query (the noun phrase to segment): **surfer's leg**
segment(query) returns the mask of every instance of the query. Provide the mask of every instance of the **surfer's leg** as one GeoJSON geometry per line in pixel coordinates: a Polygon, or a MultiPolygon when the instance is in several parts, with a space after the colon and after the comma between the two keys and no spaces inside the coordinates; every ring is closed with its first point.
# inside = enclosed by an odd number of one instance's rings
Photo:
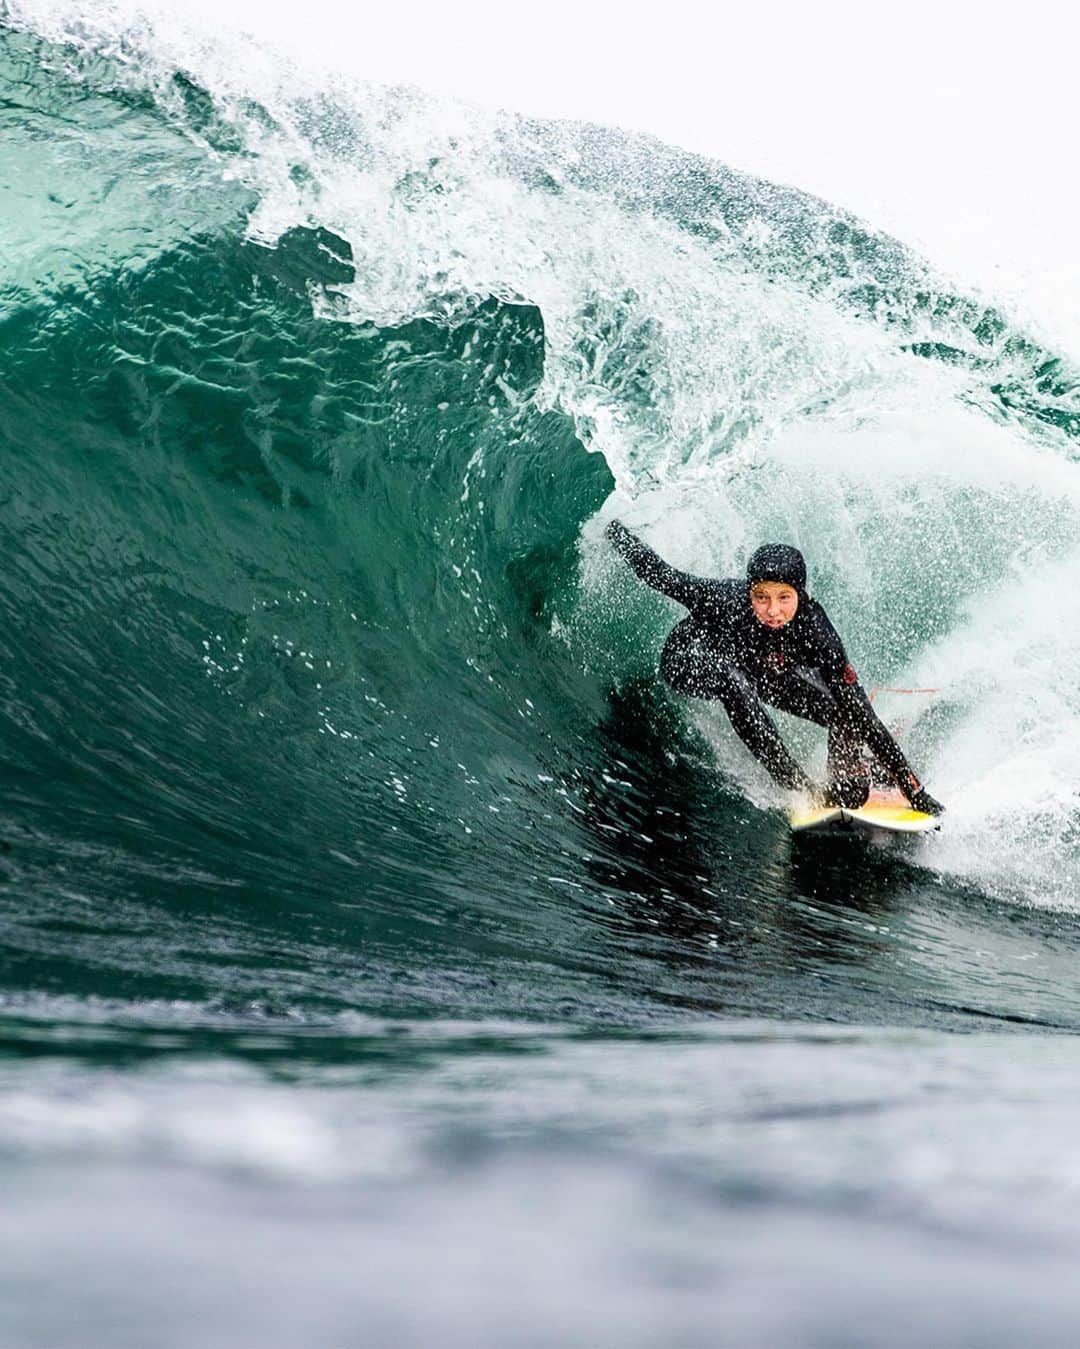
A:
{"type": "Polygon", "coordinates": [[[662,671],[668,683],[679,692],[691,696],[718,700],[722,702],[734,729],[748,749],[781,787],[793,790],[809,790],[813,784],[785,747],[775,725],[766,712],[753,681],[744,669],[737,665],[717,660],[715,653],[709,651],[707,659],[694,659],[691,653],[684,648],[676,657],[662,662],[662,671]]]}
{"type": "Polygon", "coordinates": [[[753,755],[783,788],[808,790],[812,784],[803,770],[792,757],[784,744],[774,723],[767,713],[754,685],[744,670],[734,665],[722,665],[715,669],[712,696],[721,700],[736,732],[753,755]]]}
{"type": "Polygon", "coordinates": [[[761,695],[768,704],[785,712],[814,722],[826,728],[835,718],[837,710],[835,702],[824,683],[815,679],[812,671],[807,670],[799,673],[794,672],[779,674],[770,673],[762,680],[761,695]]]}
{"type": "Polygon", "coordinates": [[[811,670],[798,667],[791,673],[771,678],[761,690],[768,703],[788,713],[813,721],[827,729],[827,778],[830,783],[850,785],[852,797],[861,794],[864,799],[870,787],[861,734],[821,679],[811,670]]]}
{"type": "Polygon", "coordinates": [[[861,781],[865,779],[869,788],[868,764],[863,754],[863,742],[854,729],[840,720],[829,725],[827,745],[827,776],[830,781],[861,781]]]}

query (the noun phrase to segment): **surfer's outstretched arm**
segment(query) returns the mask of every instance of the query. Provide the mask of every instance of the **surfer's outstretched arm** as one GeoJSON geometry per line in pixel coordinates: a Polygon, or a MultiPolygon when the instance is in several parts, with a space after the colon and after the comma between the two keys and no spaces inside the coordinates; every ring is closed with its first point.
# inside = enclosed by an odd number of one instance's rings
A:
{"type": "Polygon", "coordinates": [[[678,570],[669,564],[618,520],[612,520],[605,529],[605,535],[639,578],[648,585],[689,608],[702,601],[715,582],[678,570]]]}

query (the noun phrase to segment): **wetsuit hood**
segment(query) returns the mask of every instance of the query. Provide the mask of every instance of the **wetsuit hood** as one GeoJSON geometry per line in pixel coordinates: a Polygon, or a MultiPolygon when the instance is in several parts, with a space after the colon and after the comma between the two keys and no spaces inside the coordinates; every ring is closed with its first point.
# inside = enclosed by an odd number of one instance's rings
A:
{"type": "Polygon", "coordinates": [[[747,565],[746,575],[748,587],[762,581],[783,583],[792,586],[802,597],[805,593],[807,574],[805,561],[800,551],[792,546],[778,543],[769,543],[761,546],[754,552],[747,565]]]}

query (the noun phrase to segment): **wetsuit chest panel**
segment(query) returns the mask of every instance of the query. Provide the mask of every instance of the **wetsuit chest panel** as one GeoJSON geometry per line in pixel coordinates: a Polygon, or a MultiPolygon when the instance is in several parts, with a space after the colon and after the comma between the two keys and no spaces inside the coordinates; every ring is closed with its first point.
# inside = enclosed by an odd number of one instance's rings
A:
{"type": "Polygon", "coordinates": [[[784,628],[773,631],[757,620],[749,604],[745,583],[731,580],[720,583],[692,609],[689,618],[681,625],[683,641],[692,633],[695,640],[712,651],[718,660],[736,662],[758,677],[768,672],[779,673],[797,665],[818,666],[827,656],[826,644],[820,640],[815,602],[806,600],[806,613],[801,612],[784,628]]]}

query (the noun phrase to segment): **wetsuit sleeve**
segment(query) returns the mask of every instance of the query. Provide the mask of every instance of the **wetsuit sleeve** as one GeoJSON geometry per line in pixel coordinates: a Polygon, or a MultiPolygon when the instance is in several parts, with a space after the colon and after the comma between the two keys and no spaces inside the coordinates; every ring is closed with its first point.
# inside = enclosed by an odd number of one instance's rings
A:
{"type": "Polygon", "coordinates": [[[658,554],[617,520],[613,520],[606,528],[605,534],[616,550],[644,583],[689,608],[694,608],[710,594],[716,583],[710,579],[700,578],[679,570],[666,563],[658,554]]]}
{"type": "Polygon", "coordinates": [[[856,672],[848,660],[841,640],[821,607],[817,606],[815,639],[818,646],[818,668],[830,691],[843,711],[845,720],[857,733],[880,763],[903,785],[912,782],[917,788],[918,782],[896,741],[874,710],[859,680],[856,672]]]}

